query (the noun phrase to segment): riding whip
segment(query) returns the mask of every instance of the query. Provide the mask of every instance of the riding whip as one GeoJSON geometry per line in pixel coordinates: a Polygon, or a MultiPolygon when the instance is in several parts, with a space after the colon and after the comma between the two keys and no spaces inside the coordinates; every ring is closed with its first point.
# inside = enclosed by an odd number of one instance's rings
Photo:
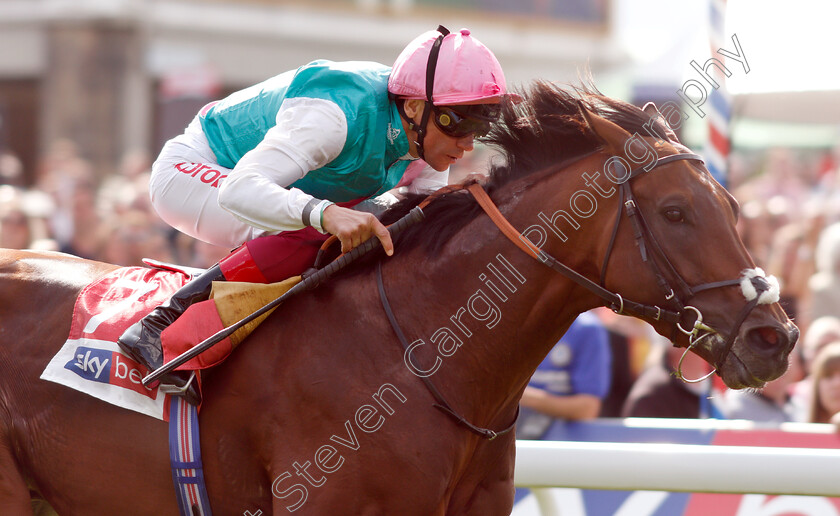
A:
{"type": "MultiPolygon", "coordinates": [[[[306,277],[286,292],[241,320],[218,332],[166,363],[143,378],[142,383],[146,386],[158,380],[163,376],[230,336],[243,326],[265,314],[281,304],[290,297],[301,292],[315,288],[337,272],[355,260],[381,245],[378,237],[372,237],[357,247],[306,277]]],[[[388,227],[390,233],[393,238],[410,226],[424,219],[424,213],[420,207],[415,207],[410,212],[388,227]]]]}

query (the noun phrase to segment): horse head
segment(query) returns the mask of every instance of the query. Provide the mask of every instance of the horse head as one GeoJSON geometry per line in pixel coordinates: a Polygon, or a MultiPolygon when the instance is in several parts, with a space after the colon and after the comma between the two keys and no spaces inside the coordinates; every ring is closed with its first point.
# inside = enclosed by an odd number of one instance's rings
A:
{"type": "MultiPolygon", "coordinates": [[[[520,238],[521,249],[563,276],[539,268],[541,291],[537,293],[527,316],[540,322],[534,332],[546,331],[540,315],[564,326],[581,312],[600,305],[647,321],[662,335],[711,363],[729,387],[759,387],[786,371],[787,359],[799,332],[778,304],[779,284],[757,268],[737,233],[738,203],[711,175],[700,157],[682,145],[654,105],[643,109],[585,88],[570,90],[538,80],[514,102],[503,102],[501,119],[484,141],[501,152],[501,159],[493,159],[486,191],[520,238]]],[[[436,220],[414,233],[434,234],[428,247],[437,256],[456,233],[483,210],[468,196],[446,192],[428,207],[428,218],[436,220]]],[[[447,256],[459,258],[484,246],[500,232],[487,224],[468,228],[472,232],[486,231],[486,239],[455,239],[447,256]]],[[[536,365],[556,341],[549,337],[535,345],[532,361],[536,365]]]]}
{"type": "Polygon", "coordinates": [[[662,312],[645,312],[644,317],[660,334],[669,338],[675,344],[697,354],[712,365],[728,386],[734,388],[757,387],[782,375],[788,367],[788,356],[800,334],[778,303],[779,286],[774,277],[766,277],[753,261],[736,231],[739,209],[737,201],[712,177],[699,156],[693,154],[679,142],[655,106],[650,104],[643,110],[660,130],[632,134],[618,124],[581,107],[581,114],[588,128],[602,143],[602,154],[606,156],[604,175],[614,182],[619,194],[615,226],[601,245],[603,260],[601,284],[618,295],[662,312]]]}

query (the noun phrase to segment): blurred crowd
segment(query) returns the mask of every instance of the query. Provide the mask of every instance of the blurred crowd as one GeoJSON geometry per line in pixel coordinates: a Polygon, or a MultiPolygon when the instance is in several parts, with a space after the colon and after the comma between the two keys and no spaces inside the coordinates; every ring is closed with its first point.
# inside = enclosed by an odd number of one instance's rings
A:
{"type": "Polygon", "coordinates": [[[767,152],[738,155],[731,163],[729,189],[742,206],[738,231],[757,264],[780,279],[782,306],[800,329],[801,337],[791,356],[791,364],[787,373],[758,392],[724,393],[721,404],[727,416],[755,419],[750,411],[742,412],[744,397],[752,397],[772,408],[778,421],[833,423],[840,428],[840,288],[840,155],[831,152],[797,151],[786,149],[773,149],[767,152]]]}
{"type": "MultiPolygon", "coordinates": [[[[840,176],[839,157],[829,152],[776,149],[732,155],[728,188],[740,204],[739,234],[758,265],[780,279],[783,306],[803,334],[791,357],[791,366],[787,374],[758,391],[730,392],[710,380],[691,385],[675,379],[674,372],[679,366],[687,377],[703,377],[708,365],[673,349],[644,323],[603,310],[594,311],[605,333],[598,346],[608,346],[606,357],[588,361],[601,370],[578,373],[563,372],[571,369],[574,352],[552,353],[547,359],[561,357],[569,363],[549,365],[545,378],[563,380],[557,396],[573,395],[576,384],[568,378],[596,374],[608,376],[609,382],[586,394],[599,400],[597,409],[588,404],[584,416],[710,417],[743,418],[763,421],[840,422],[840,176]]],[[[54,142],[34,171],[25,171],[15,154],[0,151],[0,248],[53,250],[120,265],[141,265],[144,257],[201,268],[210,266],[231,250],[197,241],[170,228],[155,213],[149,201],[148,184],[152,157],[141,151],[127,153],[108,175],[97,175],[70,140],[54,142]]],[[[489,153],[478,151],[452,169],[451,182],[486,166],[489,153]]],[[[534,390],[536,403],[549,404],[544,392],[534,390]]],[[[551,381],[540,384],[550,395],[551,381]]]]}
{"type": "Polygon", "coordinates": [[[150,203],[148,189],[151,160],[147,153],[140,151],[128,152],[114,167],[113,172],[99,178],[91,164],[80,156],[73,141],[63,140],[54,143],[40,161],[35,171],[24,171],[20,161],[13,153],[0,153],[0,247],[59,251],[90,259],[128,266],[142,265],[142,258],[151,258],[196,267],[208,267],[230,251],[198,241],[172,229],[157,216],[150,203]]]}

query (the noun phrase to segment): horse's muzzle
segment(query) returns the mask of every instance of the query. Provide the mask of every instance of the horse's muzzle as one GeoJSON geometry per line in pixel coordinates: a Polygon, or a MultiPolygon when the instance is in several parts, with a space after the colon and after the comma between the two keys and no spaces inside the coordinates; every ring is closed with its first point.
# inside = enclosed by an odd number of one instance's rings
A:
{"type": "Polygon", "coordinates": [[[789,363],[788,357],[799,337],[799,330],[791,321],[783,323],[761,324],[744,324],[734,346],[730,357],[724,365],[722,377],[727,385],[734,388],[753,387],[761,387],[764,383],[776,379],[786,372],[789,363]],[[726,373],[730,373],[728,378],[726,373]]]}

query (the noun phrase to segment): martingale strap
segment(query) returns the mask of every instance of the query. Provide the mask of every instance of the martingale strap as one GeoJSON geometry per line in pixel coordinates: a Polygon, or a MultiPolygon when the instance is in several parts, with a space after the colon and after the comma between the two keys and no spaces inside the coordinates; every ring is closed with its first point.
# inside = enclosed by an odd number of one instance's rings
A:
{"type": "MultiPolygon", "coordinates": [[[[512,431],[515,427],[519,412],[518,405],[512,423],[507,427],[498,431],[480,427],[471,423],[463,416],[454,410],[444,397],[427,376],[419,376],[425,386],[436,402],[433,406],[452,418],[455,422],[481,437],[492,441],[496,438],[512,431]]],[[[382,276],[381,261],[377,263],[376,272],[378,290],[383,307],[392,328],[403,348],[404,352],[408,352],[410,345],[403,332],[392,310],[386,294],[382,276]]]]}
{"type": "Polygon", "coordinates": [[[212,516],[206,488],[201,459],[197,407],[188,403],[184,398],[177,396],[170,396],[169,441],[170,461],[179,510],[181,516],[212,516]]]}

